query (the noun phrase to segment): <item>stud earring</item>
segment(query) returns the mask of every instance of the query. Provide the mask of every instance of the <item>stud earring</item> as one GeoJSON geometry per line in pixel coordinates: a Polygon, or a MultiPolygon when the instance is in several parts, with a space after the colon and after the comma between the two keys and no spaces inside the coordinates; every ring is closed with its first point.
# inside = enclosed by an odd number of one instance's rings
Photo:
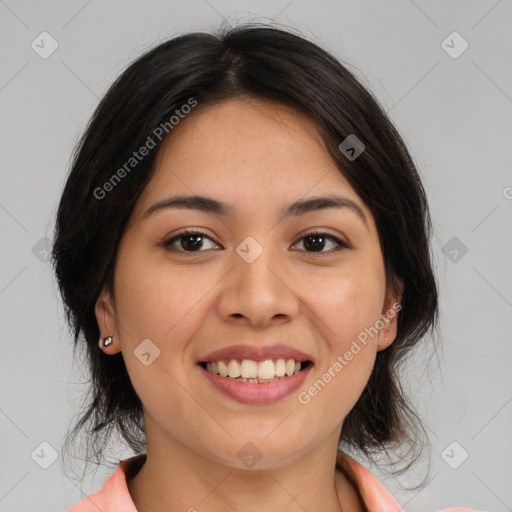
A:
{"type": "Polygon", "coordinates": [[[99,347],[102,348],[107,347],[112,344],[112,337],[113,337],[112,335],[104,338],[100,338],[99,343],[99,347]]]}

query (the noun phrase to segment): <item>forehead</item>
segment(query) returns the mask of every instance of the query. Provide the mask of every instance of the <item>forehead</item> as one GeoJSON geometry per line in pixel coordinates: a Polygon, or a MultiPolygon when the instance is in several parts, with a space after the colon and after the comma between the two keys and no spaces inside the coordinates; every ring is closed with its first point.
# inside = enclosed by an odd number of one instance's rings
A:
{"type": "Polygon", "coordinates": [[[258,207],[257,202],[266,197],[271,201],[290,202],[311,192],[318,193],[331,193],[337,191],[352,199],[359,197],[333,162],[313,121],[303,114],[286,106],[265,100],[244,97],[224,101],[213,105],[198,106],[174,128],[160,148],[155,163],[155,173],[140,199],[140,208],[148,207],[149,203],[171,194],[196,194],[216,196],[230,203],[258,207]]]}

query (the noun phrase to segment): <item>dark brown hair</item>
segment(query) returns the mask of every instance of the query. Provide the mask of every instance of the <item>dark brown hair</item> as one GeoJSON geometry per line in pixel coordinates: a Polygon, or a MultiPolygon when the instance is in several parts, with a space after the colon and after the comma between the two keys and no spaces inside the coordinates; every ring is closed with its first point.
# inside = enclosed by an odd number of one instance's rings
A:
{"type": "Polygon", "coordinates": [[[191,33],[170,39],[149,50],[130,65],[113,84],[100,102],[75,150],[73,161],[58,208],[52,258],[68,321],[73,331],[75,352],[79,346],[85,349],[87,366],[90,373],[90,397],[85,412],[66,439],[66,449],[72,445],[77,434],[88,424],[87,459],[102,462],[103,451],[112,433],[118,433],[135,453],[145,451],[145,437],[142,405],[131,384],[121,353],[109,357],[98,349],[99,330],[95,316],[95,304],[104,285],[113,293],[113,278],[118,246],[135,203],[154,172],[154,163],[161,141],[154,137],[155,131],[192,98],[202,107],[243,95],[269,100],[289,106],[309,116],[315,123],[334,162],[374,215],[380,239],[388,284],[396,289],[398,279],[403,282],[402,308],[398,316],[398,334],[392,345],[378,353],[372,374],[358,401],[345,419],[340,441],[368,456],[407,443],[421,447],[418,434],[423,427],[401,387],[398,377],[399,365],[410,350],[438,323],[438,291],[432,267],[429,243],[431,224],[426,197],[419,175],[402,139],[374,97],[338,59],[317,45],[290,31],[270,26],[252,24],[219,30],[217,34],[191,33]],[[134,151],[146,144],[151,135],[157,146],[118,182],[112,182],[112,176],[128,162],[134,151]],[[350,135],[355,135],[366,147],[356,159],[349,158],[338,147],[350,135]],[[111,183],[106,194],[102,193],[107,182],[111,183]]]}

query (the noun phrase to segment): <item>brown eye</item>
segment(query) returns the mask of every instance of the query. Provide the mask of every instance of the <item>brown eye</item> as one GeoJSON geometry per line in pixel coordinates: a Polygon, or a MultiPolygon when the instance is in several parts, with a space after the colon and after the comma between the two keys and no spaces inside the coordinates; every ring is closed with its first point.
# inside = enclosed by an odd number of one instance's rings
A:
{"type": "MultiPolygon", "coordinates": [[[[206,233],[200,231],[186,230],[161,243],[162,246],[169,251],[185,253],[195,253],[204,252],[204,244],[207,239],[216,247],[218,247],[206,233]]],[[[303,236],[298,241],[304,245],[304,251],[308,253],[331,254],[349,248],[347,244],[343,242],[336,237],[327,233],[319,231],[314,231],[303,236]],[[329,250],[324,250],[329,243],[335,246],[329,250]]]]}
{"type": "Polygon", "coordinates": [[[306,252],[321,253],[328,253],[337,252],[344,249],[348,248],[347,244],[330,234],[318,231],[314,231],[305,235],[299,239],[303,244],[305,248],[306,252]],[[333,243],[335,247],[335,251],[323,251],[323,250],[328,242],[333,243]]]}
{"type": "Polygon", "coordinates": [[[180,233],[165,241],[162,245],[168,250],[178,252],[201,252],[205,240],[209,240],[213,242],[211,238],[204,233],[199,231],[188,231],[188,230],[180,233]],[[176,243],[180,245],[181,249],[175,247],[176,243]]]}

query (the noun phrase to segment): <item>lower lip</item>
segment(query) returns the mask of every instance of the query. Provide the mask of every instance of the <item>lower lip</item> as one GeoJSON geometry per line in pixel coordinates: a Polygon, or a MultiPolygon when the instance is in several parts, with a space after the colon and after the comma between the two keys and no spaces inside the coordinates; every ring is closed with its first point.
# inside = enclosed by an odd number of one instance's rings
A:
{"type": "Polygon", "coordinates": [[[255,404],[262,403],[271,403],[276,402],[288,396],[299,388],[304,382],[313,365],[310,363],[306,368],[295,375],[278,380],[278,381],[266,383],[246,383],[237,381],[228,377],[222,377],[206,370],[201,365],[197,365],[206,378],[223,394],[239,402],[255,404]]]}

